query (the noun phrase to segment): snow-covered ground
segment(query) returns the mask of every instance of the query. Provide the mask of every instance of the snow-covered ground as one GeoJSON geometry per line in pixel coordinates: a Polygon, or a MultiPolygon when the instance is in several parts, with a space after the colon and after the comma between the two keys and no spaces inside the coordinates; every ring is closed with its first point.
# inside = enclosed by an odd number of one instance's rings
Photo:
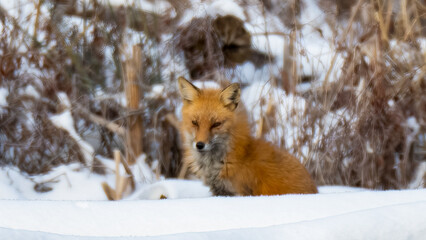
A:
{"type": "MultiPolygon", "coordinates": [[[[114,202],[102,201],[38,201],[0,200],[0,236],[4,239],[178,239],[387,239],[424,239],[426,232],[426,190],[382,191],[372,191],[343,187],[321,187],[318,195],[294,195],[250,197],[208,197],[159,200],[127,200],[114,202]]],[[[156,183],[169,188],[173,185],[175,190],[197,193],[201,196],[208,193],[207,188],[203,188],[194,181],[173,180],[156,183]]]]}
{"type": "MultiPolygon", "coordinates": [[[[424,239],[426,232],[426,189],[394,191],[373,191],[365,189],[339,186],[321,186],[319,195],[293,195],[250,197],[212,197],[207,186],[196,180],[155,180],[153,176],[144,180],[136,176],[136,191],[121,201],[107,201],[100,183],[105,182],[114,187],[115,176],[111,170],[105,175],[93,174],[79,163],[54,168],[49,174],[37,176],[28,176],[11,167],[0,168],[0,239],[188,239],[283,239],[287,238],[292,239],[424,239]],[[36,184],[50,187],[51,191],[41,193],[34,190],[36,184]],[[158,200],[164,196],[167,200],[158,200]]],[[[106,166],[115,164],[112,160],[102,159],[106,166]]]]}

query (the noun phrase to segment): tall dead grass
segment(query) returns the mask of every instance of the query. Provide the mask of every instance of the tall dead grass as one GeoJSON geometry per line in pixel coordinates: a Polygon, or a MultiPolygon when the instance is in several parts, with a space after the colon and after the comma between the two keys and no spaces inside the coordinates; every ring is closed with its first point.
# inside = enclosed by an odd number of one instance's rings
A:
{"type": "MultiPolygon", "coordinates": [[[[415,171],[426,159],[424,142],[425,130],[426,89],[425,66],[426,56],[421,51],[421,42],[424,38],[421,12],[424,7],[419,1],[401,1],[399,6],[392,6],[399,1],[360,1],[349,8],[340,8],[341,0],[335,3],[327,2],[338,9],[337,14],[329,16],[329,20],[336,30],[343,33],[342,38],[337,37],[337,52],[345,56],[341,76],[334,82],[323,82],[322,86],[305,95],[311,104],[304,116],[310,122],[301,128],[301,132],[311,130],[319,126],[327,124],[325,116],[330,113],[341,114],[333,117],[337,120],[324,134],[319,142],[307,142],[312,154],[305,159],[307,166],[319,184],[340,184],[379,189],[392,189],[407,188],[414,179],[421,184],[415,171]],[[349,12],[347,20],[349,24],[343,28],[339,26],[344,11],[349,12]],[[414,126],[406,120],[412,117],[418,122],[414,126]]],[[[306,143],[303,139],[298,143],[306,143]]]]}
{"type": "MultiPolygon", "coordinates": [[[[8,89],[7,105],[0,115],[0,165],[15,165],[24,171],[34,174],[47,172],[54,166],[74,161],[85,162],[76,142],[65,131],[55,128],[48,117],[62,111],[57,94],[64,91],[70,99],[76,131],[94,146],[97,155],[112,157],[114,148],[124,149],[124,143],[116,127],[127,127],[125,120],[130,114],[140,116],[143,122],[143,149],[149,162],[159,160],[158,172],[167,177],[176,177],[181,167],[180,141],[174,113],[178,100],[173,81],[180,72],[172,70],[162,59],[165,51],[173,52],[172,57],[184,63],[186,72],[194,79],[217,79],[217,72],[224,73],[247,61],[259,68],[267,64],[274,64],[274,56],[252,49],[251,36],[240,19],[233,17],[207,18],[195,18],[186,25],[178,25],[186,8],[194,7],[187,0],[169,1],[176,14],[160,14],[143,11],[137,4],[126,7],[104,5],[99,1],[93,1],[81,7],[78,1],[28,1],[35,6],[35,16],[11,17],[5,9],[0,8],[0,23],[3,28],[0,38],[0,86],[8,89]],[[144,94],[139,109],[130,111],[116,100],[123,88],[122,51],[128,31],[139,33],[144,65],[139,84],[144,94]],[[163,84],[165,93],[152,97],[149,92],[154,84],[163,84]],[[173,34],[172,43],[162,45],[162,34],[173,34]],[[28,85],[34,87],[40,98],[24,91],[28,85]],[[113,129],[93,120],[99,118],[115,125],[113,129]],[[30,29],[25,20],[33,17],[36,19],[30,29]],[[48,5],[49,14],[36,10],[48,5]],[[73,18],[80,19],[84,27],[77,26],[73,18]],[[167,45],[170,49],[158,49],[167,45]]],[[[425,6],[422,1],[414,0],[395,1],[387,0],[333,1],[319,0],[334,35],[335,59],[323,64],[331,69],[338,54],[344,61],[339,78],[334,80],[329,72],[322,83],[313,85],[308,91],[297,91],[297,84],[316,80],[316,76],[305,76],[297,72],[298,60],[304,53],[300,31],[303,26],[297,20],[307,3],[301,0],[277,1],[260,1],[263,11],[276,15],[288,29],[289,33],[275,33],[287,37],[290,51],[283,66],[278,66],[284,74],[271,77],[271,84],[306,100],[306,109],[297,116],[292,124],[297,130],[291,151],[300,158],[319,184],[338,184],[381,189],[408,188],[417,176],[416,172],[426,159],[425,129],[426,125],[426,57],[420,45],[425,37],[425,6]]],[[[259,138],[282,126],[281,117],[276,115],[280,102],[268,103],[266,98],[264,105],[267,111],[259,138]]],[[[242,7],[251,1],[241,1],[242,7]]],[[[101,166],[93,169],[103,172],[101,166]]]]}

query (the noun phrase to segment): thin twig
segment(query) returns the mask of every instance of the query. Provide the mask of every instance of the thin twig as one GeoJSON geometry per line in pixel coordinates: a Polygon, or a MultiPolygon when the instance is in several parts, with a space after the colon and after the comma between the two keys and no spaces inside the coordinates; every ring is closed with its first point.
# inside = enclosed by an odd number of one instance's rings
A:
{"type": "Polygon", "coordinates": [[[101,185],[109,201],[110,200],[116,200],[115,197],[115,191],[105,182],[103,182],[102,185],[101,185]]]}
{"type": "Polygon", "coordinates": [[[170,113],[168,113],[165,117],[165,118],[172,126],[178,130],[180,129],[180,123],[176,116],[174,114],[170,113]]]}
{"type": "Polygon", "coordinates": [[[107,120],[101,117],[89,112],[89,111],[81,106],[77,106],[76,109],[81,113],[87,117],[90,121],[98,125],[106,128],[112,132],[116,133],[122,137],[124,138],[126,132],[124,128],[121,126],[113,122],[107,120]]]}

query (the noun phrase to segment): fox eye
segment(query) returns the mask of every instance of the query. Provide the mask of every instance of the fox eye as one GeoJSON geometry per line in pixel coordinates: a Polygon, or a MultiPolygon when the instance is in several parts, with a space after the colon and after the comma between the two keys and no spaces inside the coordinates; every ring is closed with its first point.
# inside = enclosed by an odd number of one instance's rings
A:
{"type": "Polygon", "coordinates": [[[220,122],[215,122],[211,127],[211,128],[215,128],[221,126],[222,123],[220,122]]]}
{"type": "Polygon", "coordinates": [[[192,120],[192,123],[193,125],[198,127],[198,122],[196,120],[192,120]]]}

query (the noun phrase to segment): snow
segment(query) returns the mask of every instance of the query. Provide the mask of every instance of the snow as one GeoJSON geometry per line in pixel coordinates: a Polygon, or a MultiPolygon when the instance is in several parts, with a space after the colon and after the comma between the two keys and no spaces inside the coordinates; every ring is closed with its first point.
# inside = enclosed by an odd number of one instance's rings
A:
{"type": "Polygon", "coordinates": [[[426,162],[421,162],[418,167],[416,171],[415,176],[409,185],[409,188],[414,189],[418,188],[422,188],[426,184],[425,182],[426,170],[426,162]]]}
{"type": "Polygon", "coordinates": [[[417,57],[418,57],[418,53],[424,53],[424,38],[419,38],[417,41],[419,45],[420,49],[415,48],[411,45],[405,42],[403,42],[398,40],[392,39],[389,42],[389,47],[391,52],[396,56],[398,56],[398,60],[400,61],[404,61],[408,63],[411,63],[415,62],[417,57]]]}
{"type": "MultiPolygon", "coordinates": [[[[294,239],[333,239],[422,239],[426,231],[426,189],[393,191],[377,191],[340,186],[325,186],[319,187],[320,194],[246,197],[212,197],[208,187],[197,180],[183,180],[171,179],[149,182],[137,182],[137,190],[122,201],[105,201],[106,197],[101,187],[101,182],[107,182],[110,186],[114,186],[115,175],[109,170],[105,176],[91,173],[88,168],[78,163],[60,166],[45,175],[29,176],[12,167],[0,167],[0,227],[0,236],[5,239],[198,239],[282,239],[286,237],[294,239]],[[44,184],[53,189],[49,192],[41,193],[34,191],[34,184],[44,184]],[[168,199],[158,200],[164,197],[168,199]]],[[[114,162],[106,159],[100,159],[108,169],[114,168],[114,162]]],[[[149,171],[147,164],[144,172],[149,171]]],[[[133,173],[137,167],[133,166],[133,173]]]]}
{"type": "Polygon", "coordinates": [[[201,0],[192,0],[191,3],[191,8],[187,8],[182,15],[182,17],[178,25],[181,26],[182,26],[188,23],[194,18],[198,17],[202,17],[206,15],[207,13],[206,7],[204,3],[201,3],[201,0]]]}
{"type": "MultiPolygon", "coordinates": [[[[132,172],[136,181],[141,181],[145,183],[152,183],[155,179],[156,178],[152,168],[146,163],[146,154],[142,154],[138,157],[137,157],[135,165],[133,166],[133,170],[132,172]]],[[[122,169],[122,173],[124,174],[124,169],[122,169]]]]}
{"type": "Polygon", "coordinates": [[[195,86],[201,89],[213,88],[214,89],[221,89],[220,85],[217,82],[213,81],[196,81],[192,82],[195,86]]]}
{"type": "Polygon", "coordinates": [[[84,141],[82,137],[78,134],[74,126],[74,120],[71,113],[70,109],[71,107],[71,103],[66,93],[62,92],[58,92],[57,96],[61,105],[66,108],[62,113],[55,114],[50,116],[49,118],[53,124],[58,128],[62,129],[68,132],[70,136],[74,139],[80,148],[82,154],[85,160],[85,163],[89,166],[91,166],[93,162],[94,150],[93,146],[88,143],[89,142],[84,141]]]}
{"type": "Polygon", "coordinates": [[[301,42],[301,48],[303,48],[304,54],[300,54],[300,63],[302,75],[310,76],[314,76],[321,81],[325,80],[326,74],[330,69],[332,78],[328,79],[330,81],[336,80],[339,76],[343,61],[342,57],[337,53],[332,45],[334,37],[332,32],[326,21],[324,12],[319,7],[316,1],[312,0],[306,0],[305,4],[306,6],[301,13],[300,22],[303,26],[301,30],[303,37],[299,39],[301,42]],[[334,65],[330,65],[334,57],[336,58],[334,65]],[[336,57],[333,55],[337,54],[336,57]]]}
{"type": "Polygon", "coordinates": [[[108,100],[112,100],[116,102],[122,106],[123,107],[127,107],[127,101],[126,96],[124,92],[121,92],[113,94],[104,92],[104,90],[100,88],[97,88],[94,95],[95,99],[99,101],[108,100]]]}
{"type": "Polygon", "coordinates": [[[108,180],[107,176],[103,176],[91,173],[89,169],[82,166],[78,163],[74,163],[69,165],[63,165],[53,169],[52,171],[47,174],[30,176],[20,172],[18,168],[10,167],[0,169],[0,199],[14,199],[45,200],[106,200],[106,196],[101,187],[101,183],[108,180]],[[52,187],[51,191],[43,193],[39,193],[34,190],[35,184],[42,184],[48,187],[52,187]]]}
{"type": "Polygon", "coordinates": [[[161,199],[162,195],[168,199],[193,198],[197,198],[212,197],[208,187],[204,185],[200,181],[196,180],[173,180],[164,180],[142,186],[142,188],[134,193],[128,197],[128,200],[139,200],[143,199],[152,200],[156,200],[161,199]]]}
{"type": "Polygon", "coordinates": [[[173,9],[171,4],[167,1],[163,0],[164,1],[158,0],[154,1],[144,0],[142,1],[133,1],[138,4],[136,5],[139,6],[143,9],[143,10],[159,14],[163,14],[167,13],[168,10],[173,9]]]}
{"type": "MultiPolygon", "coordinates": [[[[262,75],[264,76],[255,80],[264,82],[270,79],[270,75],[278,75],[281,67],[283,66],[284,56],[288,54],[285,50],[286,50],[286,37],[279,35],[252,35],[252,44],[253,48],[262,52],[269,54],[275,58],[273,64],[268,65],[266,70],[262,75]]],[[[265,32],[267,32],[265,28],[265,32]]]]}
{"type": "MultiPolygon", "coordinates": [[[[9,239],[95,239],[109,237],[116,239],[283,239],[313,239],[347,239],[422,239],[426,233],[426,190],[382,191],[368,191],[348,188],[332,191],[333,187],[326,187],[325,193],[314,195],[295,195],[248,197],[212,197],[157,200],[132,200],[115,202],[99,201],[20,201],[2,200],[0,206],[0,236],[9,239]]],[[[186,182],[182,181],[183,186],[189,187],[186,182]]]]}
{"type": "Polygon", "coordinates": [[[261,68],[256,68],[256,66],[250,62],[245,62],[244,64],[237,66],[236,67],[236,73],[237,73],[232,80],[235,82],[247,83],[251,84],[251,83],[259,81],[260,82],[265,82],[269,80],[270,78],[268,71],[269,71],[268,66],[265,66],[261,68]]]}
{"type": "MultiPolygon", "coordinates": [[[[53,124],[57,127],[62,129],[68,132],[70,136],[74,139],[79,146],[86,162],[90,167],[93,161],[94,150],[92,146],[82,139],[81,137],[76,131],[74,127],[74,121],[70,110],[66,110],[61,113],[52,115],[49,118],[53,124]]],[[[64,101],[66,103],[70,101],[64,101]]]]}
{"type": "Polygon", "coordinates": [[[211,16],[213,17],[220,16],[232,15],[244,21],[246,19],[243,8],[240,7],[235,1],[231,0],[216,0],[211,3],[207,8],[207,13],[211,16]]]}
{"type": "Polygon", "coordinates": [[[39,99],[40,98],[40,94],[38,92],[34,87],[35,86],[29,85],[24,88],[26,89],[21,89],[17,92],[21,95],[24,95],[34,97],[35,99],[39,99]]]}
{"type": "Polygon", "coordinates": [[[163,96],[167,93],[165,90],[165,86],[161,84],[153,84],[152,87],[151,91],[148,93],[146,97],[151,98],[157,98],[163,96]]]}
{"type": "Polygon", "coordinates": [[[419,132],[420,128],[420,126],[417,121],[415,117],[409,117],[406,121],[406,125],[412,130],[414,135],[415,135],[419,132]]]}
{"type": "Polygon", "coordinates": [[[64,92],[59,92],[58,91],[57,96],[60,102],[63,106],[67,108],[71,108],[71,103],[66,93],[64,92]]]}
{"type": "Polygon", "coordinates": [[[9,93],[8,89],[2,87],[1,89],[0,87],[0,107],[4,107],[8,106],[7,98],[9,94],[9,93]]]}
{"type": "Polygon", "coordinates": [[[285,138],[287,147],[291,147],[293,144],[293,140],[298,134],[297,129],[291,124],[297,124],[306,107],[306,103],[304,98],[289,94],[288,96],[282,89],[273,87],[269,82],[255,82],[242,91],[241,99],[247,109],[250,109],[250,113],[253,121],[256,125],[255,133],[256,132],[260,131],[261,126],[260,122],[263,116],[267,114],[269,108],[276,107],[275,111],[271,111],[272,117],[278,120],[279,124],[266,135],[266,139],[277,144],[282,144],[283,137],[285,138]]]}
{"type": "Polygon", "coordinates": [[[191,0],[191,8],[186,9],[181,20],[180,21],[179,25],[184,25],[192,20],[192,18],[211,16],[212,17],[221,16],[232,15],[244,21],[246,17],[244,13],[244,9],[237,3],[240,1],[230,0],[209,0],[205,1],[195,0],[191,0]]]}
{"type": "MultiPolygon", "coordinates": [[[[158,14],[164,14],[173,7],[171,5],[168,1],[162,0],[157,0],[153,1],[149,0],[141,0],[137,1],[133,0],[101,0],[102,4],[110,5],[115,7],[124,6],[130,6],[135,5],[139,7],[143,10],[148,12],[152,12],[158,14]]],[[[85,1],[81,1],[81,4],[89,5],[93,2],[89,0],[83,0],[85,1]]]]}
{"type": "Polygon", "coordinates": [[[371,145],[369,141],[367,141],[366,144],[366,151],[371,154],[374,153],[374,150],[371,145]]]}

